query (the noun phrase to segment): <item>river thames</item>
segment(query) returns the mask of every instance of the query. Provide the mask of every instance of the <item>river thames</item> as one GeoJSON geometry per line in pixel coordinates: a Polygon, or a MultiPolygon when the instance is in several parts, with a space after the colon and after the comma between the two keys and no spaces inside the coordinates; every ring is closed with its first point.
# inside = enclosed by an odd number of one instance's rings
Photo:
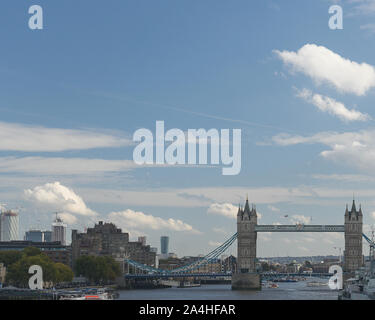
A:
{"type": "MultiPolygon", "coordinates": [[[[279,288],[270,288],[264,287],[259,291],[232,291],[230,285],[202,285],[201,287],[181,288],[152,289],[146,290],[127,290],[119,291],[119,299],[122,300],[338,300],[338,291],[330,290],[328,286],[308,287],[306,281],[292,283],[278,283],[279,288]]],[[[321,280],[319,281],[327,283],[327,280],[321,280]]]]}

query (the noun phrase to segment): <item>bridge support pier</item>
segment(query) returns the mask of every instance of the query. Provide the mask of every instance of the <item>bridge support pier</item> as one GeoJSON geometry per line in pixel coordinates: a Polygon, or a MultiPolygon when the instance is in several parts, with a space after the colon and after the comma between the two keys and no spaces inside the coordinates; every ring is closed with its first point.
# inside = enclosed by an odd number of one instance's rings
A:
{"type": "Polygon", "coordinates": [[[237,273],[232,275],[232,290],[261,290],[261,275],[256,273],[237,273]]]}

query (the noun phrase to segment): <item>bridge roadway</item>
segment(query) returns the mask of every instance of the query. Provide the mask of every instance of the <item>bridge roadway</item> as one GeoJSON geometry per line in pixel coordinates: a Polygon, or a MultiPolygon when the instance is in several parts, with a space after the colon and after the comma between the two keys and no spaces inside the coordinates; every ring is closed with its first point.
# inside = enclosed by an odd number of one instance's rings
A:
{"type": "Polygon", "coordinates": [[[297,224],[295,225],[256,225],[255,227],[255,231],[258,232],[345,232],[345,228],[344,225],[311,225],[297,224]]]}
{"type": "MultiPolygon", "coordinates": [[[[198,278],[210,278],[227,277],[231,277],[233,273],[151,273],[149,274],[125,274],[124,277],[126,279],[149,279],[172,278],[187,278],[191,277],[198,278]]],[[[331,273],[313,273],[309,274],[293,273],[261,273],[262,277],[267,278],[299,276],[306,277],[328,277],[334,275],[331,273]]]]}

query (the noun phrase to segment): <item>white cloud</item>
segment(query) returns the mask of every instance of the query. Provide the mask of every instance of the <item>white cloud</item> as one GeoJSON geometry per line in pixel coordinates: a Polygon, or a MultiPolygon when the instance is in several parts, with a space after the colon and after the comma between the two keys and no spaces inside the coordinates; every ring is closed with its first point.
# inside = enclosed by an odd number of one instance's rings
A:
{"type": "Polygon", "coordinates": [[[32,126],[21,124],[0,122],[0,150],[11,151],[38,152],[59,152],[69,150],[76,150],[113,147],[128,146],[134,143],[127,138],[106,133],[102,133],[92,130],[77,130],[53,128],[49,128],[38,126],[32,126]]]}
{"type": "Polygon", "coordinates": [[[346,132],[342,133],[332,132],[323,132],[307,137],[297,135],[283,134],[276,135],[272,139],[275,144],[283,146],[287,146],[299,144],[321,144],[329,147],[329,149],[321,152],[320,154],[323,158],[328,159],[340,164],[345,164],[352,167],[358,168],[372,175],[375,168],[375,130],[364,130],[356,132],[346,132]]]}
{"type": "MultiPolygon", "coordinates": [[[[229,218],[236,219],[238,211],[238,207],[237,207],[230,203],[214,203],[209,206],[207,213],[211,214],[220,215],[229,218]]],[[[258,220],[262,218],[262,214],[258,212],[257,213],[258,220]]]]}
{"type": "Polygon", "coordinates": [[[134,164],[133,160],[109,160],[101,159],[79,158],[46,157],[45,157],[0,157],[0,172],[24,173],[29,174],[58,175],[73,175],[78,174],[83,175],[91,175],[96,173],[115,172],[127,171],[136,168],[141,167],[134,164]]]}
{"type": "Polygon", "coordinates": [[[274,206],[270,205],[268,205],[268,207],[271,211],[276,212],[280,212],[280,209],[274,206]]]}
{"type": "Polygon", "coordinates": [[[82,198],[76,194],[73,190],[63,185],[58,182],[48,183],[44,185],[36,187],[32,189],[28,189],[24,191],[25,196],[28,200],[32,201],[38,205],[47,207],[52,208],[57,211],[62,211],[68,219],[73,220],[72,215],[89,216],[87,217],[97,216],[98,214],[86,206],[86,205],[82,198]]]}
{"type": "Polygon", "coordinates": [[[299,223],[304,224],[309,224],[311,220],[311,218],[309,217],[307,217],[303,215],[293,215],[291,218],[291,222],[295,224],[299,223]]]}
{"type": "Polygon", "coordinates": [[[374,219],[375,221],[375,212],[372,212],[371,215],[372,219],[374,219]]]}
{"type": "Polygon", "coordinates": [[[125,228],[132,228],[147,229],[158,230],[162,229],[176,231],[183,231],[192,233],[196,234],[201,233],[190,225],[178,219],[165,219],[140,212],[134,211],[130,209],[126,209],[128,210],[117,212],[111,212],[108,217],[116,224],[125,228]]]}
{"type": "Polygon", "coordinates": [[[375,181],[375,178],[367,175],[353,174],[315,174],[311,176],[311,177],[315,179],[333,181],[333,180],[338,181],[351,182],[349,183],[356,182],[371,182],[375,181]]]}
{"type": "Polygon", "coordinates": [[[366,121],[372,118],[367,114],[365,114],[353,109],[349,110],[343,103],[339,102],[332,98],[318,94],[313,94],[309,89],[302,89],[304,90],[298,91],[297,96],[301,98],[307,102],[317,107],[320,111],[329,113],[330,114],[336,116],[341,120],[346,122],[353,121],[366,121]]]}
{"type": "Polygon", "coordinates": [[[300,72],[312,78],[317,84],[326,83],[330,84],[340,92],[351,93],[361,96],[366,94],[368,90],[375,86],[375,68],[367,63],[358,63],[342,57],[338,54],[324,47],[313,44],[306,44],[296,52],[290,51],[282,51],[276,50],[274,51],[282,60],[286,65],[291,66],[292,72],[300,72]]]}
{"type": "Polygon", "coordinates": [[[73,225],[73,224],[77,223],[78,220],[77,217],[69,213],[63,212],[64,213],[59,213],[59,217],[67,224],[69,225],[73,225]]]}
{"type": "Polygon", "coordinates": [[[375,0],[348,0],[349,3],[353,3],[354,5],[351,15],[356,14],[367,15],[375,13],[375,0]]]}
{"type": "Polygon", "coordinates": [[[239,208],[230,203],[214,203],[212,204],[211,204],[207,211],[207,213],[212,214],[221,215],[226,217],[235,219],[237,215],[238,209],[239,208]]]}

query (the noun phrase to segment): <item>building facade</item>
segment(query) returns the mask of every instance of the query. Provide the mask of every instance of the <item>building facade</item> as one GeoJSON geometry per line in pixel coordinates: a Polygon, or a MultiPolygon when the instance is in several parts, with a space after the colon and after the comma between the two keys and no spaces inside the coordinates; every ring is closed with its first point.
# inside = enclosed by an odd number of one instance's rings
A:
{"type": "Polygon", "coordinates": [[[35,247],[39,249],[49,257],[53,262],[58,263],[62,263],[70,267],[71,267],[71,250],[70,246],[65,246],[58,242],[44,242],[22,241],[7,241],[5,242],[0,242],[0,251],[8,251],[12,250],[21,251],[28,247],[35,247]]]}
{"type": "Polygon", "coordinates": [[[52,225],[52,242],[60,241],[62,245],[66,245],[66,230],[67,226],[68,225],[64,224],[63,220],[56,215],[56,219],[54,221],[52,225]]]}
{"type": "Polygon", "coordinates": [[[160,240],[161,244],[161,254],[164,255],[168,255],[169,249],[169,237],[167,236],[161,236],[160,240]]]}
{"type": "Polygon", "coordinates": [[[10,241],[19,240],[19,217],[17,212],[10,210],[5,211],[1,212],[0,217],[0,241],[10,241]]]}
{"type": "Polygon", "coordinates": [[[30,230],[25,233],[24,241],[40,242],[44,242],[43,232],[40,230],[30,230]]]}
{"type": "Polygon", "coordinates": [[[156,260],[156,253],[152,251],[149,245],[145,245],[141,242],[137,241],[133,242],[129,241],[129,233],[124,233],[112,223],[104,223],[100,221],[92,228],[88,228],[86,233],[80,233],[76,230],[72,230],[72,252],[73,264],[76,259],[84,255],[93,255],[95,256],[106,255],[114,257],[118,261],[123,261],[125,257],[146,265],[155,266],[156,260]]]}
{"type": "Polygon", "coordinates": [[[363,220],[363,216],[361,206],[360,206],[358,211],[357,211],[354,198],[353,200],[352,207],[350,211],[348,210],[348,206],[346,206],[345,217],[345,240],[344,263],[344,271],[349,272],[353,272],[363,266],[364,261],[363,257],[362,248],[363,220]]]}

